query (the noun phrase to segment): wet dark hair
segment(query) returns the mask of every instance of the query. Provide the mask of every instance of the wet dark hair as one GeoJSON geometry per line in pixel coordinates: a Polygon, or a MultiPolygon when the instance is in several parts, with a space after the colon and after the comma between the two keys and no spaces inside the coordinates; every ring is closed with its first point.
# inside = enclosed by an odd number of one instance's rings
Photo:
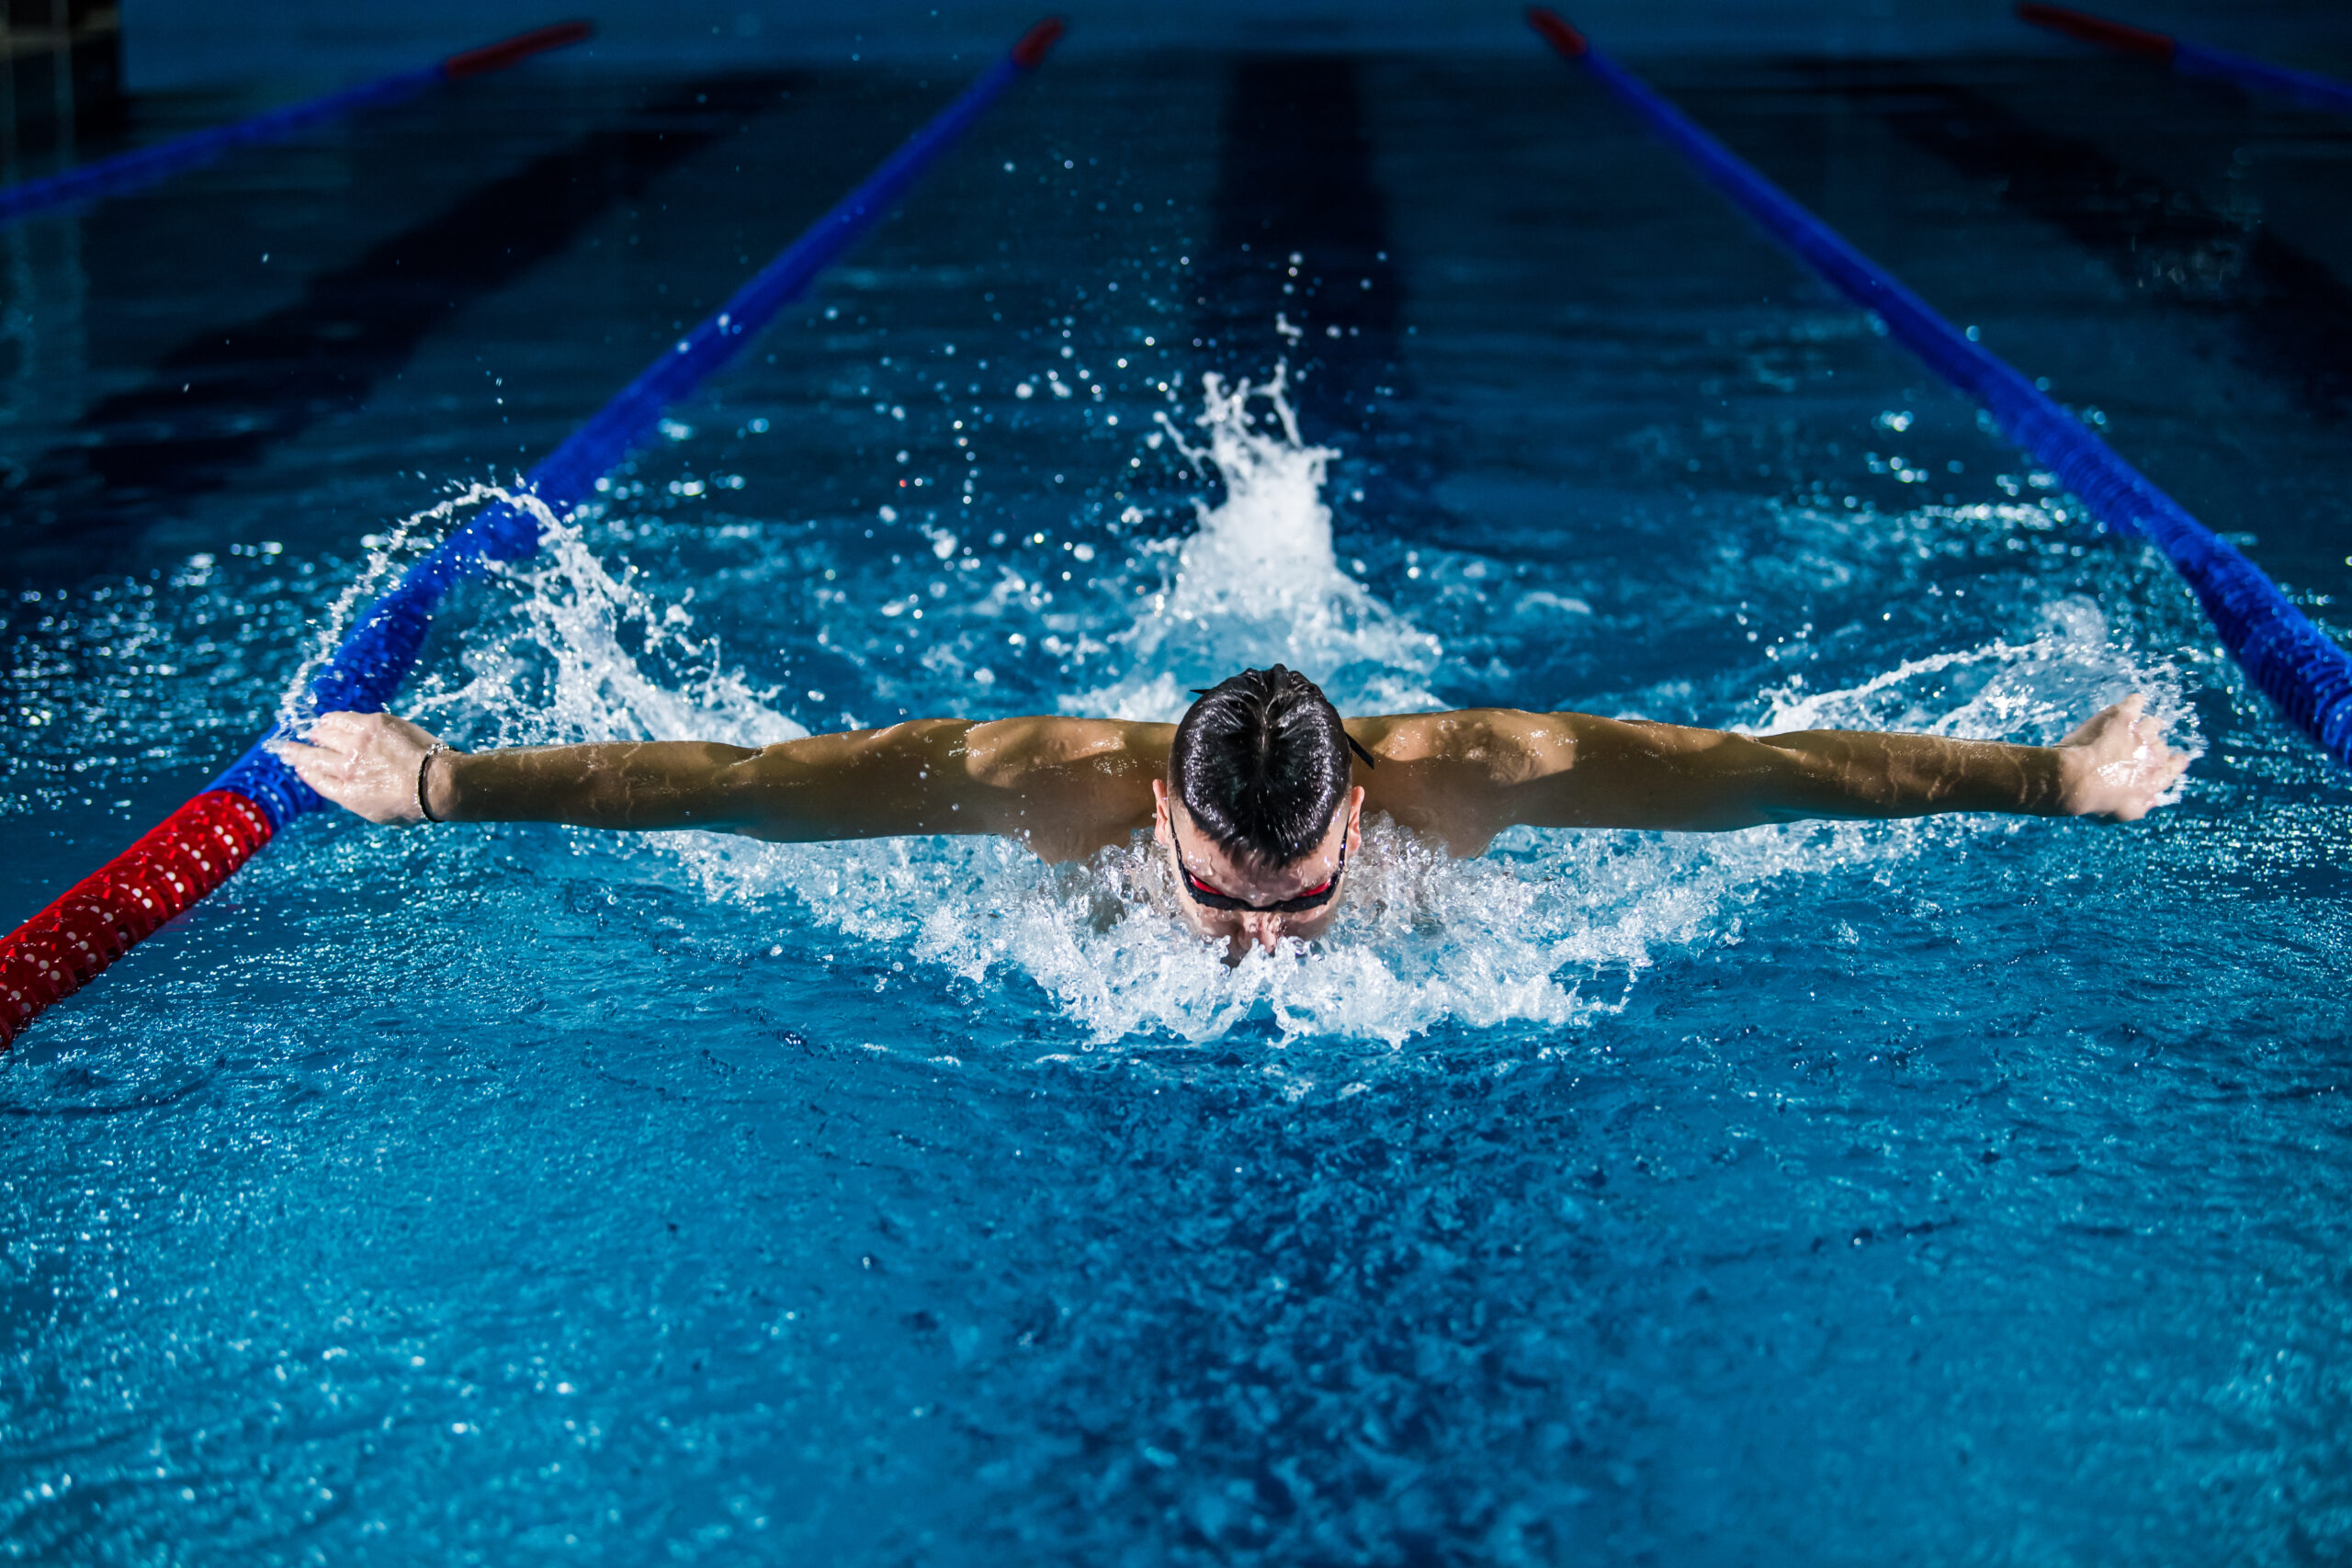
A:
{"type": "Polygon", "coordinates": [[[1311,679],[1278,664],[1267,670],[1248,670],[1201,694],[1177,727],[1169,761],[1170,785],[1201,829],[1228,855],[1261,867],[1286,866],[1311,852],[1321,841],[1351,784],[1351,749],[1363,752],[1345,733],[1340,714],[1311,679]]]}

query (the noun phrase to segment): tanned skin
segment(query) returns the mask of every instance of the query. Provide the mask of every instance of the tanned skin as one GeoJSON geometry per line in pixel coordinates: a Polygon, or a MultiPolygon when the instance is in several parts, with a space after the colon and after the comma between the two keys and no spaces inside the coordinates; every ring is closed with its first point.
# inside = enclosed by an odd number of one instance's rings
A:
{"type": "MultiPolygon", "coordinates": [[[[1321,886],[1359,846],[1363,814],[1384,816],[1464,857],[1480,853],[1510,826],[1714,831],[1805,818],[1906,818],[1950,811],[2139,818],[2187,767],[2135,695],[2096,715],[2055,747],[2033,747],[1894,733],[1814,730],[1763,737],[1578,714],[1487,709],[1346,719],[1347,731],[1374,756],[1315,852],[1283,866],[1229,856],[1203,833],[1165,784],[1175,726],[1057,716],[916,721],[750,749],[704,742],[605,743],[432,755],[430,734],[389,714],[328,714],[282,753],[312,789],[376,823],[416,824],[420,767],[429,812],[439,821],[541,821],[627,830],[700,829],[786,842],[942,833],[1016,837],[1047,861],[1080,860],[1146,828],[1196,878],[1236,897],[1269,904],[1321,886]]],[[[1180,899],[1189,925],[1241,949],[1320,934],[1338,905],[1290,914],[1214,910],[1180,899]]]]}

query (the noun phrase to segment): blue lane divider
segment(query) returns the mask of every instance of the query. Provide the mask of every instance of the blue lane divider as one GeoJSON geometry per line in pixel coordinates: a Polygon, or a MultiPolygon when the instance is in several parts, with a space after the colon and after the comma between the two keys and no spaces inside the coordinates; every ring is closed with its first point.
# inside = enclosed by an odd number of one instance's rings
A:
{"type": "Polygon", "coordinates": [[[2352,656],[2325,635],[2247,558],[2200,524],[2015,369],[1957,330],[1925,302],[1554,14],[1532,8],[1528,19],[1560,52],[1585,66],[1733,201],[1850,299],[1877,314],[1891,334],[1987,410],[2004,436],[2039,458],[2112,532],[2154,543],[2192,589],[2224,644],[2257,687],[2343,765],[2352,766],[2352,656]]]}
{"type": "Polygon", "coordinates": [[[2275,65],[2068,7],[2030,1],[2016,7],[2021,20],[2122,52],[2165,61],[2180,74],[2227,80],[2240,85],[2279,94],[2313,107],[2352,114],[2352,85],[2306,71],[2275,65]]]}
{"type": "MultiPolygon", "coordinates": [[[[1037,65],[1063,28],[1059,20],[1042,22],[746,285],[640,375],[526,477],[526,489],[551,513],[561,517],[594,494],[594,482],[650,436],[663,412],[734,358],[747,341],[851,243],[874,225],[924,171],[962,135],[1016,79],[1037,65]]],[[[405,571],[399,582],[362,614],[310,683],[314,711],[377,711],[386,706],[417,658],[439,603],[452,586],[492,561],[528,558],[539,546],[539,525],[530,513],[501,502],[486,508],[405,571]]],[[[275,828],[323,804],[267,747],[281,729],[263,738],[209,787],[236,791],[262,807],[275,828]]]]}
{"type": "Polygon", "coordinates": [[[2352,115],[2352,85],[2312,73],[2273,64],[2222,51],[2186,39],[2176,39],[2173,59],[2174,69],[2183,74],[2221,78],[2246,86],[2278,93],[2312,107],[2352,115]]]}
{"type": "Polygon", "coordinates": [[[59,206],[133,190],[216,158],[232,149],[280,140],[325,121],[411,99],[442,82],[495,70],[533,54],[587,39],[594,30],[589,23],[573,21],[539,28],[419,68],[106,159],[0,191],[0,224],[59,206]]]}

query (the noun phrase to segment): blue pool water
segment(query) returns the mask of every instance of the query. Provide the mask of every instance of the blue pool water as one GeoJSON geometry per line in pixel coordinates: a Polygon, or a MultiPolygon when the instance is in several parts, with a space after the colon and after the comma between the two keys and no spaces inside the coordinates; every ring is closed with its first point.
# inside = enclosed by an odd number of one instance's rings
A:
{"type": "MultiPolygon", "coordinates": [[[[1179,710],[1184,687],[1279,656],[1360,710],[1498,702],[1758,728],[1863,724],[2039,739],[2138,689],[2199,755],[2178,804],[2137,826],[1969,818],[1682,837],[1519,832],[1462,864],[1380,829],[1332,940],[1228,970],[1178,933],[1140,852],[1057,871],[985,840],[793,847],[522,828],[392,833],[317,818],[28,1034],[0,1066],[0,1554],[51,1562],[2330,1563],[2352,1555],[2352,1183],[2345,779],[2249,694],[2162,562],[2089,531],[2068,500],[1581,84],[1534,51],[1509,58],[1075,58],[1042,73],[537,561],[460,593],[402,706],[462,744],[687,734],[756,742],[908,714],[1179,710]]],[[[6,235],[5,922],[19,920],[173,807],[265,727],[364,583],[549,447],[944,97],[944,75],[808,68],[651,81],[547,72],[459,92],[6,235]]],[[[2352,468],[2352,130],[2322,118],[2085,58],[1657,62],[1662,88],[2084,416],[2344,637],[2352,468]]]]}

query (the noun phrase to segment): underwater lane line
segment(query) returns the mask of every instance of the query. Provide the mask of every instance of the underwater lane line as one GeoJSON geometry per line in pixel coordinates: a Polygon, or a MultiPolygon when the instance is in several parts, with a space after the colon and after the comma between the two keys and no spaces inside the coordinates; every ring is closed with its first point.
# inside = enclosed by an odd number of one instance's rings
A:
{"type": "Polygon", "coordinates": [[[65,438],[33,457],[0,497],[0,525],[9,528],[9,571],[0,581],[19,586],[51,538],[68,535],[75,578],[89,575],[90,535],[150,523],[220,489],[318,422],[360,407],[382,381],[404,368],[424,339],[462,310],[563,252],[615,207],[639,197],[659,178],[776,103],[794,75],[759,73],[692,79],[669,87],[623,118],[473,188],[435,215],[376,243],[350,263],[310,277],[298,299],[254,318],[200,330],[157,357],[139,384],[101,399],[78,415],[65,438]]]}
{"type": "Polygon", "coordinates": [[[232,149],[281,140],[311,127],[360,111],[406,101],[442,83],[500,70],[531,56],[586,39],[594,30],[590,22],[575,20],[548,26],[447,57],[428,66],[400,73],[225,125],[213,127],[0,191],[0,224],[73,202],[126,193],[207,162],[232,149]]]}
{"type": "Polygon", "coordinates": [[[1416,408],[1402,350],[1401,290],[1385,192],[1372,153],[1362,61],[1338,54],[1294,54],[1243,59],[1228,73],[1219,129],[1219,163],[1209,244],[1196,254],[1198,287],[1193,292],[1193,333],[1234,378],[1257,377],[1270,361],[1291,362],[1290,394],[1310,442],[1331,430],[1347,433],[1364,463],[1358,474],[1369,497],[1363,513],[1402,520],[1431,514],[1436,474],[1429,430],[1416,408]]]}
{"type": "Polygon", "coordinates": [[[2352,85],[2317,73],[2268,63],[2061,6],[2029,2],[2015,8],[2019,20],[2120,52],[2164,61],[2178,74],[2225,80],[2241,86],[2280,94],[2308,107],[2352,114],[2352,85]]]}
{"type": "Polygon", "coordinates": [[[1340,55],[1294,55],[1241,61],[1229,73],[1219,130],[1220,158],[1210,243],[1201,261],[1193,313],[1204,348],[1214,342],[1230,377],[1253,377],[1276,357],[1295,360],[1295,405],[1310,423],[1354,431],[1396,369],[1399,298],[1385,195],[1377,179],[1367,128],[1361,62],[1340,55]],[[1308,334],[1286,343],[1274,323],[1284,314],[1308,334]]]}
{"type": "Polygon", "coordinates": [[[1436,432],[1418,400],[1403,350],[1402,292],[1385,191],[1373,153],[1364,61],[1339,54],[1295,53],[1244,58],[1228,71],[1218,133],[1219,161],[1209,243],[1195,254],[1197,287],[1191,291],[1193,335],[1232,378],[1255,378],[1271,361],[1291,363],[1290,397],[1310,442],[1333,430],[1346,434],[1361,466],[1353,470],[1368,497],[1359,515],[1382,515],[1396,525],[1443,515],[1431,498],[1439,477],[1436,432]]]}
{"type": "Polygon", "coordinates": [[[2037,457],[2109,530],[2154,544],[2191,589],[2223,642],[2255,684],[2340,763],[2352,768],[2352,656],[2325,635],[2245,555],[2214,535],[2018,371],[1963,334],[1919,298],[1555,14],[1539,6],[1528,9],[1528,22],[1564,57],[1587,68],[1728,198],[1854,301],[1875,314],[1889,333],[1990,414],[2003,436],[2037,457]]]}
{"type": "MultiPolygon", "coordinates": [[[[39,1013],[77,990],[142,939],[219,887],[290,820],[323,805],[266,746],[283,731],[275,728],[203,792],[0,942],[0,1049],[10,1043],[39,1013]]],[[[560,517],[594,494],[594,483],[652,434],[663,412],[723,367],[830,263],[888,213],[922,174],[959,139],[1014,81],[1038,66],[1063,29],[1057,18],[1033,28],[1012,50],[910,138],[860,185],[535,468],[525,481],[537,504],[560,517]]],[[[440,600],[454,584],[496,560],[526,559],[537,549],[540,525],[534,512],[501,503],[488,507],[404,572],[399,582],[364,612],[312,679],[309,693],[316,709],[380,710],[413,666],[440,600]]]]}

